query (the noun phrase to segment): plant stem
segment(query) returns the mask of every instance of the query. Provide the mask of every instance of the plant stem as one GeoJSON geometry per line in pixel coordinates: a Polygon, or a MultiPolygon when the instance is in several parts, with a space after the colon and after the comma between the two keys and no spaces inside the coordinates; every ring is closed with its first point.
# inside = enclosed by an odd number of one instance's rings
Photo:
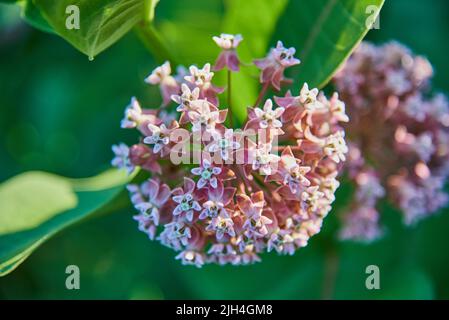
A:
{"type": "Polygon", "coordinates": [[[154,10],[156,5],[159,0],[144,0],[144,20],[151,23],[152,20],[153,22],[154,16],[154,10]]]}
{"type": "Polygon", "coordinates": [[[231,70],[227,69],[227,82],[228,92],[227,99],[229,120],[230,127],[233,128],[233,120],[232,105],[231,86],[231,70]]]}
{"type": "Polygon", "coordinates": [[[339,256],[337,250],[333,246],[326,249],[325,256],[325,270],[323,286],[322,293],[322,299],[327,300],[332,299],[334,294],[339,265],[340,261],[339,260],[339,256]]]}
{"type": "Polygon", "coordinates": [[[295,146],[291,145],[293,146],[275,146],[272,148],[277,151],[282,151],[286,149],[288,147],[293,151],[300,151],[303,149],[299,146],[295,146]]]}
{"type": "Polygon", "coordinates": [[[173,65],[177,65],[176,61],[171,52],[166,45],[158,31],[155,28],[151,22],[147,21],[142,21],[136,25],[135,29],[140,39],[145,46],[154,56],[159,63],[161,63],[167,60],[173,65]]]}
{"type": "Polygon", "coordinates": [[[246,194],[245,189],[249,192],[253,191],[252,190],[250,186],[248,184],[245,175],[241,166],[236,165],[233,167],[235,167],[234,171],[239,178],[240,178],[241,182],[239,186],[243,185],[243,190],[241,190],[244,194],[245,192],[246,194]]]}
{"type": "Polygon", "coordinates": [[[261,90],[255,103],[253,107],[258,107],[258,106],[262,100],[265,95],[265,94],[268,89],[270,83],[269,82],[265,82],[261,90]]]}

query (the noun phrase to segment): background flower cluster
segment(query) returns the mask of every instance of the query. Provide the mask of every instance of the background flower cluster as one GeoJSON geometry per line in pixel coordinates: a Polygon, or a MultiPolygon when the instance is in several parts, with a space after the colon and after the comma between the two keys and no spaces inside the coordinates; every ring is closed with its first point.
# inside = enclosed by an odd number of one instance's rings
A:
{"type": "Polygon", "coordinates": [[[378,238],[382,233],[380,215],[375,207],[382,198],[387,197],[402,212],[404,222],[410,225],[430,215],[447,204],[448,196],[443,187],[449,174],[449,106],[447,98],[441,93],[434,94],[431,89],[432,67],[426,58],[414,55],[408,48],[396,42],[390,42],[379,46],[364,42],[353,54],[335,78],[334,82],[348,106],[348,110],[351,120],[346,127],[350,140],[347,172],[356,189],[353,202],[343,218],[344,225],[340,237],[368,241],[378,238]]]}

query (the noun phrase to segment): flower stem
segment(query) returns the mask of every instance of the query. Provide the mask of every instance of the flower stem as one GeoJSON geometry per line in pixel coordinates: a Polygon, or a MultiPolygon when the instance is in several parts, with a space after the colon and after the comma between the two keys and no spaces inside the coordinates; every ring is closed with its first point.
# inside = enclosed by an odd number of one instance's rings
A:
{"type": "Polygon", "coordinates": [[[265,94],[268,89],[270,82],[265,82],[261,90],[255,103],[253,107],[258,107],[258,106],[262,100],[265,95],[265,94]]]}
{"type": "Polygon", "coordinates": [[[233,128],[233,120],[232,105],[231,86],[231,70],[228,69],[227,72],[227,86],[228,92],[227,99],[229,120],[230,127],[233,128]]]}
{"type": "Polygon", "coordinates": [[[167,60],[173,65],[177,65],[176,60],[173,56],[171,51],[168,48],[162,37],[151,22],[147,21],[142,21],[136,25],[135,30],[139,38],[148,50],[153,54],[157,61],[161,63],[167,60]]]}
{"type": "Polygon", "coordinates": [[[327,248],[325,255],[325,271],[322,292],[322,299],[327,300],[332,299],[335,292],[334,293],[336,283],[336,279],[338,274],[338,270],[340,261],[339,260],[339,256],[337,251],[335,247],[327,248]]]}
{"type": "Polygon", "coordinates": [[[235,169],[234,170],[238,177],[240,178],[241,182],[239,183],[239,187],[242,192],[242,185],[243,187],[243,192],[244,194],[246,189],[249,193],[250,192],[252,191],[250,184],[249,186],[248,183],[242,168],[240,167],[242,166],[235,165],[235,169]]]}
{"type": "Polygon", "coordinates": [[[264,190],[269,191],[268,187],[269,183],[268,185],[257,173],[253,173],[252,176],[255,179],[252,181],[255,181],[259,187],[260,189],[264,190]]]}

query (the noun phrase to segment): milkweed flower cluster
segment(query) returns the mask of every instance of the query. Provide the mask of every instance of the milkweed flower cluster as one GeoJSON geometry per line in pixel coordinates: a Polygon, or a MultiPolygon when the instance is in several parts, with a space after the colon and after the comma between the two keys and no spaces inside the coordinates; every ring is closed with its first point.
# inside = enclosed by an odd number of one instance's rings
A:
{"type": "Polygon", "coordinates": [[[430,82],[433,72],[431,64],[425,58],[413,55],[412,51],[397,43],[393,42],[380,46],[364,43],[358,48],[335,78],[335,84],[347,104],[351,121],[346,128],[349,135],[349,152],[347,164],[347,171],[356,188],[355,197],[350,210],[343,218],[344,226],[341,234],[342,238],[356,239],[366,241],[374,240],[382,234],[379,213],[376,209],[377,202],[386,196],[402,211],[404,222],[409,225],[421,220],[447,204],[448,196],[443,190],[445,182],[449,174],[449,106],[446,97],[441,94],[431,94],[430,89],[430,82]]]}
{"type": "Polygon", "coordinates": [[[131,100],[121,124],[123,128],[136,128],[141,134],[140,142],[130,147],[123,144],[112,147],[115,154],[112,164],[131,173],[138,167],[150,173],[151,177],[140,184],[129,184],[128,189],[134,206],[138,213],[134,216],[140,230],[156,240],[178,252],[177,258],[184,264],[202,265],[208,263],[241,265],[260,261],[259,254],[265,251],[275,251],[281,254],[292,254],[298,249],[307,245],[309,238],[319,232],[324,218],[329,212],[339,183],[336,178],[348,151],[340,123],[348,121],[343,104],[335,93],[330,100],[305,83],[296,97],[289,91],[283,96],[264,100],[267,88],[280,89],[285,79],[284,72],[286,68],[300,63],[293,48],[286,49],[280,41],[264,59],[257,60],[256,64],[261,70],[263,88],[255,104],[248,108],[248,117],[241,130],[230,127],[232,108],[227,109],[219,104],[220,96],[225,90],[213,84],[214,70],[227,69],[228,73],[240,71],[240,63],[236,50],[243,37],[224,34],[213,39],[222,50],[214,67],[207,63],[204,67],[190,66],[188,74],[172,76],[169,62],[155,69],[147,79],[148,83],[160,86],[164,109],[143,109],[135,97],[131,100]],[[173,108],[177,114],[174,120],[170,113],[173,108]],[[170,93],[171,104],[166,103],[170,93]]]}

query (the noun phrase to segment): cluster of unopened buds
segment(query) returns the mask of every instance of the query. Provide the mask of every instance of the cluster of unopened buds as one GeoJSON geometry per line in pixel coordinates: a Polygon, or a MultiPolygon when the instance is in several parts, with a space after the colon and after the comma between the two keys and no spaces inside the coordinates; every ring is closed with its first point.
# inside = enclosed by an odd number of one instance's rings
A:
{"type": "Polygon", "coordinates": [[[406,224],[413,224],[435,212],[447,203],[449,197],[444,191],[444,184],[449,174],[449,107],[447,99],[441,94],[431,95],[430,82],[433,73],[432,66],[425,58],[413,55],[411,51],[398,43],[393,42],[380,46],[364,43],[358,48],[335,78],[335,84],[348,107],[348,111],[351,121],[346,127],[349,143],[347,170],[348,175],[355,187],[355,195],[350,209],[343,217],[342,238],[369,241],[376,239],[383,234],[379,213],[376,208],[380,200],[387,196],[394,205],[401,210],[406,224]]]}
{"type": "Polygon", "coordinates": [[[231,264],[235,265],[252,263],[260,260],[259,254],[265,251],[275,251],[281,254],[292,254],[298,249],[307,245],[309,238],[319,232],[324,218],[330,210],[338,184],[336,178],[347,151],[343,130],[338,123],[348,121],[343,103],[335,93],[331,99],[304,84],[298,95],[294,96],[288,91],[285,96],[264,100],[269,86],[278,91],[288,80],[284,75],[284,69],[301,63],[294,57],[295,48],[286,49],[280,41],[263,59],[254,62],[261,71],[260,80],[263,87],[255,104],[247,109],[248,117],[241,130],[231,128],[234,119],[231,105],[226,109],[219,104],[221,94],[230,89],[215,86],[212,82],[214,71],[225,69],[230,80],[231,72],[239,72],[241,65],[235,49],[242,40],[241,36],[223,34],[213,39],[221,49],[215,65],[206,64],[201,68],[193,66],[175,76],[171,76],[171,65],[167,62],[153,71],[145,82],[159,86],[162,96],[162,107],[155,109],[143,109],[134,97],[126,109],[122,128],[137,128],[142,136],[137,144],[130,147],[123,144],[112,146],[116,156],[111,163],[132,173],[138,166],[152,175],[141,184],[130,184],[128,188],[132,202],[138,212],[135,216],[141,231],[178,252],[177,258],[185,264],[200,266],[206,263],[231,264]],[[172,105],[180,116],[172,116],[169,111],[172,105]]]}

